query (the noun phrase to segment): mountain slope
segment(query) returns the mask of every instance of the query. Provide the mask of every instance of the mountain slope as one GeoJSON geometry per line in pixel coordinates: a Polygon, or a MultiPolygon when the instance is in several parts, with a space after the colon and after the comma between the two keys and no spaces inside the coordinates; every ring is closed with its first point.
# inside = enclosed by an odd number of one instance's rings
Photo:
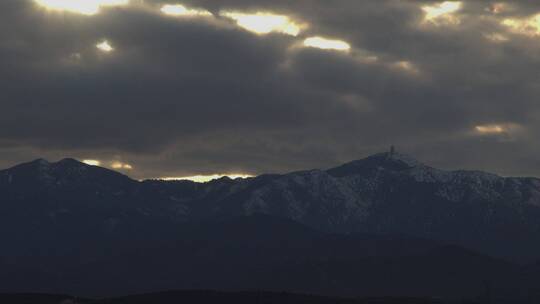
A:
{"type": "Polygon", "coordinates": [[[255,214],[260,213],[292,219],[320,230],[343,233],[360,232],[390,234],[403,234],[440,240],[453,243],[498,256],[520,260],[534,260],[540,256],[540,180],[533,178],[507,178],[487,173],[472,171],[444,171],[429,167],[407,156],[395,153],[382,153],[329,170],[314,170],[277,176],[260,181],[256,178],[242,186],[234,183],[225,194],[212,200],[205,214],[255,214]]]}
{"type": "Polygon", "coordinates": [[[0,235],[18,245],[21,239],[30,240],[29,244],[41,244],[50,239],[54,242],[73,242],[85,236],[83,244],[108,240],[112,243],[121,242],[126,239],[166,239],[175,234],[176,224],[192,221],[222,219],[245,215],[264,214],[293,220],[320,231],[338,233],[398,234],[437,240],[458,245],[491,255],[523,261],[539,260],[540,254],[540,180],[533,178],[508,178],[476,171],[445,171],[429,167],[408,156],[392,152],[378,154],[327,170],[312,170],[279,175],[263,175],[255,178],[235,180],[224,178],[207,183],[154,181],[137,182],[110,170],[86,165],[70,159],[54,163],[39,160],[0,172],[0,235]]]}
{"type": "Polygon", "coordinates": [[[539,204],[540,180],[532,178],[506,178],[487,173],[471,171],[443,171],[426,166],[401,155],[380,154],[363,160],[354,162],[328,171],[331,175],[339,177],[342,182],[358,190],[362,198],[370,204],[370,215],[355,226],[358,231],[381,233],[399,233],[448,241],[496,255],[512,258],[534,259],[540,252],[539,244],[540,220],[539,204]]]}

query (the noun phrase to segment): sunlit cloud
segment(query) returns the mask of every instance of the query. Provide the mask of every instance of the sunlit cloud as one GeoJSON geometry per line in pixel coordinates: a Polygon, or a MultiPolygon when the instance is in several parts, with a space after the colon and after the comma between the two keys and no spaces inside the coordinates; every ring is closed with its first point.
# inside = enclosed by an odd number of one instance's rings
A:
{"type": "Polygon", "coordinates": [[[133,168],[133,166],[127,163],[119,162],[120,161],[116,161],[111,163],[111,168],[115,169],[126,170],[132,170],[133,168]]]}
{"type": "Polygon", "coordinates": [[[345,51],[346,52],[350,51],[351,48],[350,44],[344,41],[340,40],[334,40],[321,37],[316,36],[318,37],[310,37],[304,40],[304,46],[309,47],[317,48],[327,50],[345,51]]]}
{"type": "Polygon", "coordinates": [[[485,134],[498,134],[503,133],[505,132],[505,128],[503,126],[499,125],[482,125],[480,126],[476,126],[475,129],[478,133],[485,134]]]}
{"type": "Polygon", "coordinates": [[[209,11],[204,9],[192,8],[188,8],[183,5],[179,4],[175,4],[173,5],[170,4],[162,6],[161,11],[163,13],[167,15],[178,17],[190,17],[195,16],[206,17],[210,17],[214,15],[209,11]]]}
{"type": "Polygon", "coordinates": [[[520,19],[516,18],[508,18],[503,20],[501,24],[505,26],[515,33],[529,36],[534,37],[540,35],[540,14],[533,15],[535,16],[520,19]]]}
{"type": "Polygon", "coordinates": [[[461,22],[459,17],[453,15],[462,8],[463,4],[459,1],[446,1],[435,5],[431,5],[423,6],[422,9],[425,13],[425,21],[431,22],[435,24],[458,24],[461,22]]]}
{"type": "Polygon", "coordinates": [[[171,177],[157,178],[160,180],[170,181],[174,181],[187,180],[196,182],[201,183],[207,182],[225,177],[230,177],[228,178],[235,179],[240,178],[244,179],[253,177],[252,175],[242,174],[215,174],[213,175],[199,175],[183,177],[171,177]]]}
{"type": "Polygon", "coordinates": [[[91,166],[99,166],[101,165],[101,161],[98,160],[86,159],[82,161],[84,163],[91,166]]]}
{"type": "Polygon", "coordinates": [[[520,125],[513,123],[499,123],[497,124],[492,124],[478,125],[474,127],[474,130],[477,135],[509,135],[517,133],[523,129],[520,125]]]}
{"type": "Polygon", "coordinates": [[[113,169],[122,170],[132,170],[133,166],[130,164],[118,161],[107,162],[99,161],[101,160],[89,159],[85,159],[81,161],[87,165],[96,166],[101,166],[108,167],[113,169]]]}
{"type": "Polygon", "coordinates": [[[260,12],[252,14],[245,13],[234,11],[221,11],[220,16],[234,20],[240,28],[259,34],[279,33],[294,36],[298,36],[304,26],[297,23],[287,16],[260,12]]]}
{"type": "Polygon", "coordinates": [[[107,53],[110,52],[114,51],[114,49],[111,45],[107,40],[105,40],[101,42],[97,44],[96,43],[96,48],[100,50],[100,51],[107,52],[107,53]]]}
{"type": "Polygon", "coordinates": [[[109,6],[117,6],[129,4],[129,0],[34,0],[34,2],[43,7],[49,10],[60,11],[64,11],[86,15],[94,15],[98,13],[102,7],[109,6]]]}

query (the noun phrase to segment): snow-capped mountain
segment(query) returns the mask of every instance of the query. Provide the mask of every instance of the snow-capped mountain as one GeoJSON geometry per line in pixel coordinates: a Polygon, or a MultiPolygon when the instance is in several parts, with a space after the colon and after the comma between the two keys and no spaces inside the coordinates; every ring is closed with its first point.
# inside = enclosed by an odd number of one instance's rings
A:
{"type": "Polygon", "coordinates": [[[515,259],[536,259],[540,257],[540,180],[533,178],[512,178],[476,171],[445,171],[430,167],[409,156],[393,152],[378,154],[327,170],[311,170],[280,175],[262,175],[254,178],[233,180],[225,177],[208,183],[197,183],[186,181],[136,181],[113,171],[88,165],[69,159],[55,163],[39,160],[0,171],[0,207],[4,224],[19,223],[27,233],[68,223],[86,223],[85,233],[127,233],[146,223],[158,223],[163,229],[176,223],[198,220],[261,214],[290,219],[321,231],[336,233],[353,233],[400,234],[449,242],[497,256],[515,259]]]}
{"type": "Polygon", "coordinates": [[[540,236],[540,180],[533,178],[512,178],[476,171],[444,171],[427,166],[408,156],[396,153],[382,153],[326,170],[314,170],[269,177],[258,183],[256,178],[212,204],[218,213],[235,206],[238,213],[248,214],[261,213],[288,218],[320,230],[345,233],[362,232],[385,234],[401,234],[447,241],[499,256],[511,258],[536,259],[540,254],[540,236]]]}
{"type": "Polygon", "coordinates": [[[476,296],[488,278],[499,296],[515,300],[517,296],[530,295],[540,275],[536,266],[523,267],[491,256],[530,261],[540,259],[540,181],[533,178],[507,178],[483,172],[438,170],[399,153],[383,153],[327,170],[313,170],[235,180],[223,178],[206,183],[183,181],[136,181],[116,172],[69,159],[54,163],[39,160],[0,171],[0,269],[0,291],[69,292],[96,295],[177,289],[257,289],[347,295],[369,295],[476,296]]]}

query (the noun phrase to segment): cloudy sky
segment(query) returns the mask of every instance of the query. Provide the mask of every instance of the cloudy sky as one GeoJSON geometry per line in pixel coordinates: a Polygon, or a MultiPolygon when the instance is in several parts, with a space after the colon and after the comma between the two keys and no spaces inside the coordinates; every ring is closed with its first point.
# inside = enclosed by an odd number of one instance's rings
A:
{"type": "Polygon", "coordinates": [[[540,4],[536,1],[493,2],[489,1],[442,2],[407,0],[179,0],[1,0],[0,9],[0,168],[42,157],[54,161],[68,156],[117,169],[136,178],[171,177],[218,174],[255,174],[327,167],[389,149],[390,144],[432,166],[453,169],[461,168],[486,170],[505,175],[540,175],[540,4]]]}

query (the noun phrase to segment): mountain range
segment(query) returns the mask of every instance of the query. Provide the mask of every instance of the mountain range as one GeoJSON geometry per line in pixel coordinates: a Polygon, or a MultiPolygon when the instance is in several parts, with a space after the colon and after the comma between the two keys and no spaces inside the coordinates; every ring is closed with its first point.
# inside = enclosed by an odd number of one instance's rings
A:
{"type": "Polygon", "coordinates": [[[531,299],[540,293],[534,283],[540,276],[540,231],[540,180],[535,178],[514,178],[476,171],[446,171],[430,167],[406,155],[388,151],[330,169],[263,175],[247,179],[223,178],[206,183],[155,180],[137,181],[117,172],[68,159],[53,163],[41,159],[0,171],[0,237],[2,241],[0,291],[53,292],[92,295],[116,295],[174,289],[207,289],[230,290],[260,289],[279,291],[283,290],[342,296],[389,296],[472,297],[493,292],[500,298],[531,299]]]}

